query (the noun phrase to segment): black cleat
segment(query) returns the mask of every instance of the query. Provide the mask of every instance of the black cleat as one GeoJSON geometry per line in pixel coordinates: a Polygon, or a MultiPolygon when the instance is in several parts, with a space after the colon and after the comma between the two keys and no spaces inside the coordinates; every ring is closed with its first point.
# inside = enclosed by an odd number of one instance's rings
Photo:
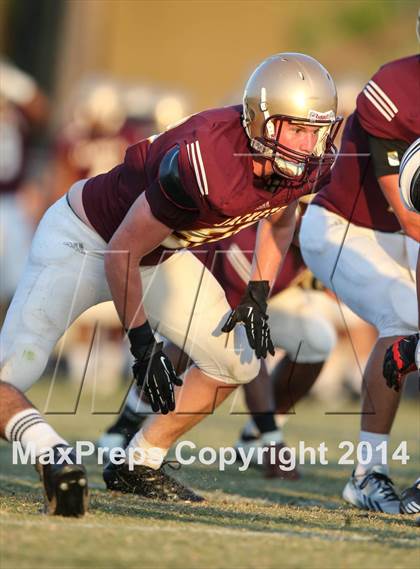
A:
{"type": "Polygon", "coordinates": [[[400,508],[402,513],[411,514],[420,514],[420,477],[412,486],[404,490],[401,495],[401,504],[400,508]]]}
{"type": "Polygon", "coordinates": [[[166,501],[177,502],[181,501],[190,502],[201,502],[205,499],[171,477],[164,470],[164,464],[170,464],[169,461],[163,463],[161,467],[156,470],[143,465],[135,465],[133,470],[129,470],[128,464],[116,465],[110,462],[104,467],[103,477],[107,487],[109,490],[135,494],[146,498],[166,501]]]}
{"type": "Polygon", "coordinates": [[[61,458],[60,448],[69,448],[63,445],[58,445],[53,448],[54,453],[53,458],[53,463],[42,465],[39,462],[36,467],[43,485],[44,490],[45,512],[50,515],[59,515],[69,517],[80,517],[84,515],[88,508],[89,495],[87,474],[84,466],[80,464],[76,464],[76,458],[74,452],[69,453],[68,457],[72,462],[72,464],[68,464],[65,458],[61,463],[57,463],[61,458]]]}

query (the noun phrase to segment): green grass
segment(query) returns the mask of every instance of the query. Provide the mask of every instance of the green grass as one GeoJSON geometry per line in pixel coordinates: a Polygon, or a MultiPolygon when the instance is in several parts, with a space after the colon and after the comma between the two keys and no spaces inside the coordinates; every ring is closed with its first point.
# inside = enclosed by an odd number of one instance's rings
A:
{"type": "MultiPolygon", "coordinates": [[[[82,519],[51,518],[42,514],[42,492],[33,467],[11,465],[11,449],[5,444],[0,445],[1,521],[1,569],[16,568],[152,567],[195,568],[284,568],[334,568],[419,567],[419,531],[413,517],[369,513],[350,508],[341,501],[340,494],[352,467],[335,464],[341,453],[337,446],[340,440],[357,439],[359,417],[355,415],[325,415],[325,405],[313,401],[301,405],[286,427],[288,445],[296,445],[300,439],[315,447],[324,440],[328,447],[329,465],[305,465],[301,467],[303,478],[300,482],[266,481],[255,468],[241,474],[234,465],[221,472],[215,467],[189,466],[174,474],[204,494],[207,499],[204,505],[172,505],[109,493],[104,489],[100,469],[93,458],[87,462],[92,487],[90,513],[82,519]]],[[[412,402],[404,402],[399,412],[392,439],[393,448],[402,440],[408,440],[410,460],[406,466],[394,462],[392,473],[399,488],[411,484],[419,471],[418,426],[418,408],[412,402]]],[[[186,437],[200,446],[232,446],[244,416],[229,414],[230,404],[225,404],[219,411],[196,428],[186,437]]],[[[95,439],[113,417],[89,414],[90,400],[84,395],[77,415],[51,416],[50,421],[62,434],[72,440],[95,439]]],[[[45,398],[45,384],[36,387],[30,395],[42,409],[45,398]]],[[[57,400],[68,403],[69,386],[65,384],[58,387],[57,400]]],[[[357,406],[344,406],[342,411],[357,410],[357,406]]],[[[118,407],[118,395],[111,400],[118,407]]]]}

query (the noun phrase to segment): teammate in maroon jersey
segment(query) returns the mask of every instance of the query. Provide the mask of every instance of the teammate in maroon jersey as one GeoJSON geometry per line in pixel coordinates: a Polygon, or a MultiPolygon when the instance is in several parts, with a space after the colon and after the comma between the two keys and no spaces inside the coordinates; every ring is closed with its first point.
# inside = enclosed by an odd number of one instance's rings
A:
{"type": "MultiPolygon", "coordinates": [[[[283,349],[286,353],[274,368],[270,377],[263,361],[257,380],[244,385],[245,399],[252,418],[253,432],[259,432],[259,438],[253,440],[244,431],[235,446],[240,447],[276,445],[278,450],[285,446],[282,432],[277,426],[274,413],[285,415],[293,411],[296,405],[309,391],[320,373],[325,362],[335,345],[336,335],[334,328],[323,315],[319,301],[324,302],[324,292],[312,290],[304,290],[301,286],[305,281],[312,280],[312,276],[305,266],[298,247],[292,243],[270,293],[267,311],[270,322],[270,329],[274,346],[283,349]]],[[[224,288],[228,302],[232,306],[238,305],[249,278],[256,235],[255,226],[251,226],[230,238],[217,242],[213,273],[224,288]]],[[[263,464],[264,476],[269,478],[276,477],[294,480],[299,478],[299,471],[287,464],[287,453],[281,461],[276,451],[276,460],[272,462],[267,454],[263,464]]]]}
{"type": "MultiPolygon", "coordinates": [[[[383,366],[383,374],[389,387],[399,391],[407,375],[411,372],[417,370],[420,374],[420,334],[416,333],[402,338],[393,343],[386,351],[383,366]]],[[[420,214],[420,137],[407,149],[401,161],[399,183],[402,201],[409,210],[420,214]]],[[[420,478],[419,476],[412,486],[405,489],[401,495],[401,510],[408,514],[418,514],[420,510],[420,478]]],[[[417,290],[418,326],[420,330],[420,249],[419,251],[416,270],[417,290]]],[[[419,30],[420,28],[420,11],[419,13],[419,30]]]]}
{"type": "Polygon", "coordinates": [[[386,348],[396,339],[416,331],[416,300],[414,267],[420,238],[420,231],[417,214],[405,208],[399,194],[398,175],[400,161],[404,152],[420,134],[420,116],[418,102],[420,95],[420,55],[414,55],[384,65],[368,82],[357,98],[356,109],[346,123],[339,158],[333,171],[330,183],[318,193],[303,220],[300,236],[301,248],[305,261],[316,276],[337,294],[354,312],[377,328],[379,335],[364,372],[361,431],[360,439],[364,453],[343,493],[345,500],[361,508],[396,513],[400,511],[400,501],[388,476],[388,464],[382,464],[382,449],[388,442],[393,420],[399,404],[399,395],[385,388],[382,373],[382,364],[386,348]]]}
{"type": "MultiPolygon", "coordinates": [[[[157,97],[149,88],[140,86],[122,85],[113,78],[104,76],[88,76],[80,81],[69,98],[68,110],[63,110],[62,123],[55,138],[49,175],[50,189],[48,193],[49,205],[64,195],[73,184],[81,179],[86,179],[108,171],[123,161],[127,147],[157,131],[154,113],[157,97]]],[[[89,373],[96,365],[100,365],[101,386],[104,391],[114,385],[120,376],[126,359],[126,347],[121,344],[121,325],[112,303],[104,303],[85,313],[77,322],[60,346],[59,357],[60,363],[65,363],[68,377],[77,384],[84,373],[86,339],[91,337],[94,327],[99,323],[96,334],[95,365],[91,365],[84,378],[89,383],[89,373]]]]}
{"type": "MultiPolygon", "coordinates": [[[[273,350],[266,313],[268,291],[293,237],[297,197],[312,191],[322,173],[328,172],[334,160],[333,138],[341,120],[336,117],[336,90],[330,75],[315,59],[301,54],[285,53],[269,57],[255,71],[246,85],[243,105],[198,113],[166,132],[129,148],[124,162],[106,174],[75,183],[67,195],[49,209],[38,228],[27,269],[11,305],[2,332],[3,352],[2,379],[25,391],[40,377],[54,344],[69,324],[88,307],[112,298],[128,336],[135,359],[134,378],[147,394],[153,409],[163,414],[150,418],[128,446],[141,461],[132,471],[127,465],[109,464],[103,473],[108,488],[166,499],[201,500],[198,496],[166,475],[161,465],[170,446],[231,393],[238,384],[248,382],[258,374],[260,358],[273,350]],[[259,228],[251,280],[238,307],[232,313],[221,286],[187,248],[225,237],[265,217],[259,228]],[[175,389],[181,382],[153,333],[157,331],[185,350],[195,364],[187,373],[175,407],[175,389]]],[[[9,437],[30,438],[25,428],[25,414],[6,415],[4,433],[9,437]]]]}
{"type": "MultiPolygon", "coordinates": [[[[384,360],[384,365],[383,369],[385,378],[389,387],[399,391],[404,380],[407,374],[413,371],[420,369],[420,347],[419,332],[398,340],[388,348],[384,360]]],[[[420,214],[420,137],[408,148],[402,159],[399,177],[399,185],[402,200],[408,210],[420,214]]],[[[417,292],[418,324],[420,329],[420,249],[419,251],[416,270],[417,292]]],[[[420,11],[419,13],[419,23],[420,21],[420,11]]]]}

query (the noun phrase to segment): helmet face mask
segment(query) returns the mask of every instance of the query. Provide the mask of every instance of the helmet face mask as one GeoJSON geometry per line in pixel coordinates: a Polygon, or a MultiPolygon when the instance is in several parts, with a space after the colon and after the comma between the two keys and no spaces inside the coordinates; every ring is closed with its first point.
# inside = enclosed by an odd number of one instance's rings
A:
{"type": "Polygon", "coordinates": [[[342,121],[341,117],[336,116],[337,98],[335,85],[326,69],[317,61],[309,56],[297,53],[283,53],[272,56],[261,63],[250,77],[244,92],[243,111],[243,125],[250,140],[250,144],[258,160],[269,160],[275,173],[289,179],[301,182],[307,181],[310,172],[322,164],[331,167],[335,160],[336,150],[333,143],[342,121]],[[297,137],[286,137],[284,132],[286,123],[316,130],[317,136],[314,146],[303,151],[297,137]]]}
{"type": "Polygon", "coordinates": [[[272,162],[273,169],[276,174],[298,181],[304,180],[310,171],[321,165],[328,165],[332,166],[336,158],[337,150],[334,144],[334,140],[341,124],[341,118],[332,117],[332,120],[317,120],[317,122],[310,122],[306,119],[281,115],[277,115],[268,117],[263,125],[262,136],[256,138],[261,153],[264,157],[272,162]],[[299,127],[316,129],[317,139],[311,153],[304,152],[281,143],[281,136],[285,123],[299,127]]]}

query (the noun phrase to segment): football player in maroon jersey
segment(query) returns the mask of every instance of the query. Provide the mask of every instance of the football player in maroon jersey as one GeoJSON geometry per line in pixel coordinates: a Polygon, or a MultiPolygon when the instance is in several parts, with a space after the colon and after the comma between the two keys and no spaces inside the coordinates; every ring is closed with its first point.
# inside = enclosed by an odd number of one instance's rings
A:
{"type": "MultiPolygon", "coordinates": [[[[312,191],[322,174],[328,173],[335,158],[333,140],[341,120],[336,115],[336,88],[327,70],[314,59],[303,54],[285,53],[266,58],[251,76],[245,89],[243,105],[200,112],[157,136],[139,142],[127,150],[124,162],[107,173],[77,183],[44,215],[34,239],[29,262],[8,313],[2,332],[2,380],[26,391],[41,375],[54,344],[73,320],[88,307],[112,298],[125,329],[135,358],[134,378],[149,397],[153,410],[163,414],[151,417],[130,443],[134,458],[142,461],[131,471],[128,465],[107,464],[104,474],[107,488],[165,499],[198,500],[202,499],[167,475],[162,467],[168,448],[182,435],[206,416],[239,385],[257,376],[260,358],[273,351],[266,315],[268,292],[293,237],[297,198],[312,191]],[[220,284],[187,248],[226,237],[261,219],[251,279],[238,306],[232,312],[220,284]],[[196,364],[186,373],[182,390],[174,388],[183,384],[154,335],[155,330],[183,349],[196,364]]],[[[5,418],[4,433],[9,437],[32,438],[22,423],[28,410],[5,418]]]]}
{"type": "Polygon", "coordinates": [[[316,196],[303,219],[300,237],[301,250],[305,261],[314,274],[357,314],[377,328],[379,337],[372,351],[364,373],[361,430],[360,438],[362,453],[361,459],[343,493],[344,499],[359,508],[396,513],[400,512],[400,500],[389,477],[388,465],[383,463],[383,450],[387,445],[391,428],[399,402],[399,394],[385,388],[383,378],[382,367],[385,351],[394,340],[416,331],[416,300],[414,267],[420,238],[420,229],[416,213],[405,208],[399,194],[398,183],[399,166],[403,153],[420,134],[420,115],[418,111],[420,64],[420,54],[397,60],[382,66],[368,82],[357,99],[355,112],[348,119],[345,127],[339,156],[329,183],[316,196]]]}

